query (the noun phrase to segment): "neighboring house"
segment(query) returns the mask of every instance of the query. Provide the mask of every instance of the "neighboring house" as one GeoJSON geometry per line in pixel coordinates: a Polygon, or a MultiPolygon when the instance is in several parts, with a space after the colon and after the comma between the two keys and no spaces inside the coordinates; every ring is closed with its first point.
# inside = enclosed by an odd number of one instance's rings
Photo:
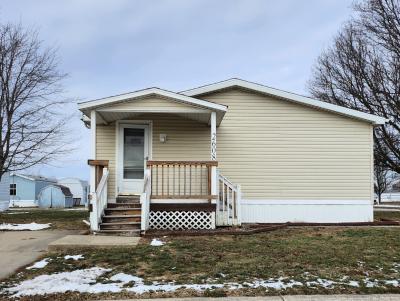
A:
{"type": "Polygon", "coordinates": [[[74,206],[73,196],[69,188],[58,184],[50,184],[41,190],[38,196],[38,206],[41,208],[70,208],[74,206]]]}
{"type": "Polygon", "coordinates": [[[9,198],[10,188],[10,174],[11,173],[7,172],[3,174],[3,175],[0,182],[0,212],[3,211],[7,210],[9,208],[9,204],[10,196],[9,198]]]}
{"type": "Polygon", "coordinates": [[[55,184],[56,180],[43,177],[42,176],[26,175],[15,173],[11,173],[10,176],[9,187],[10,207],[34,207],[38,206],[38,196],[41,189],[51,184],[55,184]]]}
{"type": "Polygon", "coordinates": [[[86,205],[87,203],[87,198],[89,191],[89,187],[88,182],[77,178],[63,178],[65,179],[58,180],[58,184],[68,187],[71,192],[73,196],[74,201],[74,205],[86,205]]]}
{"type": "Polygon", "coordinates": [[[386,122],[383,118],[239,79],[232,79],[180,92],[173,92],[157,88],[151,88],[81,103],[79,107],[91,129],[91,199],[91,230],[113,232],[118,228],[130,231],[158,228],[179,229],[183,228],[208,229],[221,225],[231,225],[245,223],[318,222],[328,223],[368,222],[373,220],[373,128],[386,122]],[[122,213],[129,214],[119,220],[109,216],[122,213]],[[140,196],[141,204],[136,201],[140,196]]]}
{"type": "Polygon", "coordinates": [[[386,191],[382,194],[381,199],[382,197],[382,202],[400,202],[400,181],[394,184],[386,191]]]}

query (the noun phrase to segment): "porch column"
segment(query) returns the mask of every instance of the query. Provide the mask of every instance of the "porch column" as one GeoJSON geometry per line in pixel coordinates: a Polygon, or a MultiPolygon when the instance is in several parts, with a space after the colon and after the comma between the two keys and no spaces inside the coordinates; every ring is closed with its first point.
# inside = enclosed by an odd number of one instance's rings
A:
{"type": "MultiPolygon", "coordinates": [[[[212,111],[210,120],[211,136],[211,158],[212,162],[217,160],[217,155],[216,150],[217,144],[216,138],[217,140],[216,127],[216,113],[212,111]]],[[[218,181],[217,176],[217,170],[216,166],[212,166],[211,169],[211,195],[217,195],[217,185],[218,181]]],[[[213,228],[215,228],[215,220],[214,218],[213,228]]],[[[214,203],[217,200],[213,200],[214,203]]]]}
{"type": "Polygon", "coordinates": [[[217,140],[216,127],[216,114],[215,112],[211,112],[210,124],[211,132],[211,159],[212,161],[216,161],[217,159],[217,152],[216,154],[217,149],[216,149],[217,147],[216,142],[217,144],[216,138],[217,140]]]}
{"type": "MultiPolygon", "coordinates": [[[[96,187],[96,166],[90,164],[90,193],[89,198],[91,207],[90,218],[89,216],[91,230],[96,231],[98,230],[97,208],[96,187]]],[[[90,155],[92,160],[96,160],[96,111],[92,110],[90,114],[90,130],[91,134],[90,147],[90,155]]]]}
{"type": "MultiPolygon", "coordinates": [[[[95,160],[96,158],[96,111],[92,109],[90,116],[90,132],[91,136],[90,145],[90,159],[95,160]]],[[[96,167],[94,166],[90,166],[90,193],[95,193],[96,181],[96,167]]]]}

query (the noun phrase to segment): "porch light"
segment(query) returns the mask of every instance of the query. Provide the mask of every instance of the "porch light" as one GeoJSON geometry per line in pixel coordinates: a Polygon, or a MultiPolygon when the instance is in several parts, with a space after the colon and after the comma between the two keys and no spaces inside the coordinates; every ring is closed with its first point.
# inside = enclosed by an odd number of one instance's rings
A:
{"type": "Polygon", "coordinates": [[[167,135],[165,134],[160,134],[160,142],[162,143],[166,143],[167,139],[167,135]]]}

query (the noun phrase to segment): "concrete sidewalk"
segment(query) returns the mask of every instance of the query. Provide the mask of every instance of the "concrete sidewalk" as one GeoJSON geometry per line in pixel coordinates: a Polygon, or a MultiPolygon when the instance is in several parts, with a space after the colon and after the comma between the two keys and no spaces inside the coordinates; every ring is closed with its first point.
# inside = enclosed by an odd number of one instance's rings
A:
{"type": "MultiPolygon", "coordinates": [[[[149,299],[113,300],[116,301],[135,301],[139,300],[146,301],[166,301],[170,300],[183,301],[400,301],[400,295],[392,294],[383,294],[379,295],[377,294],[375,295],[302,295],[280,296],[247,297],[229,297],[207,298],[203,297],[183,298],[165,298],[149,299]]],[[[103,301],[108,301],[106,300],[100,300],[103,301]]]]}
{"type": "Polygon", "coordinates": [[[49,230],[42,231],[0,231],[0,279],[4,278],[13,273],[14,271],[23,266],[31,263],[44,254],[47,250],[49,243],[73,232],[71,231],[49,230]]]}
{"type": "Polygon", "coordinates": [[[125,247],[133,247],[137,245],[141,237],[118,236],[86,235],[68,235],[49,244],[49,251],[61,251],[69,249],[85,248],[86,249],[112,248],[125,247]]]}

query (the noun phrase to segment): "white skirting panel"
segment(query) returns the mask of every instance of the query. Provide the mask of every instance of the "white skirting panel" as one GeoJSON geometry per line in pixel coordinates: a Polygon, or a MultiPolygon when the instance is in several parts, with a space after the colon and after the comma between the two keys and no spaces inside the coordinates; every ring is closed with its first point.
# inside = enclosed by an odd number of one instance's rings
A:
{"type": "Polygon", "coordinates": [[[10,207],[36,207],[38,206],[36,201],[34,200],[10,200],[10,207]]]}
{"type": "Polygon", "coordinates": [[[295,222],[322,223],[335,223],[358,222],[369,222],[373,221],[373,203],[369,200],[292,200],[288,201],[282,200],[242,200],[241,205],[241,217],[242,223],[272,223],[295,222]]]}

